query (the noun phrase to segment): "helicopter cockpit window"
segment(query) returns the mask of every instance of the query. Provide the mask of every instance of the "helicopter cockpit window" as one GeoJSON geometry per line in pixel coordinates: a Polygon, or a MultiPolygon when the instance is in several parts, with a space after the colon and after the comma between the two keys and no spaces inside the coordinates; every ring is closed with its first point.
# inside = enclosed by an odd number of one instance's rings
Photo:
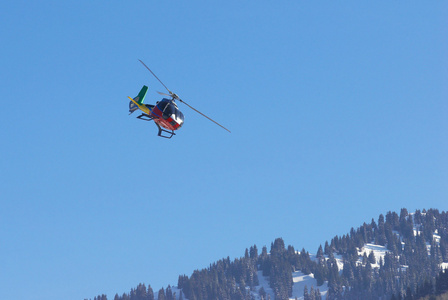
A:
{"type": "Polygon", "coordinates": [[[177,108],[176,104],[171,101],[172,100],[166,99],[165,98],[157,104],[157,106],[162,112],[162,116],[165,120],[171,117],[171,118],[175,119],[178,124],[183,122],[184,121],[184,117],[182,112],[177,108]]]}
{"type": "Polygon", "coordinates": [[[184,121],[184,117],[182,112],[180,110],[176,110],[175,113],[176,119],[182,121],[182,122],[184,121]]]}
{"type": "Polygon", "coordinates": [[[160,111],[162,112],[162,116],[165,120],[166,118],[167,111],[166,111],[168,106],[169,106],[170,103],[168,99],[162,99],[162,101],[158,102],[157,106],[160,111]]]}
{"type": "Polygon", "coordinates": [[[162,112],[164,111],[166,107],[169,102],[163,101],[164,100],[160,101],[157,105],[157,106],[162,112]]]}
{"type": "Polygon", "coordinates": [[[167,104],[163,111],[164,116],[165,118],[165,114],[168,118],[169,117],[174,114],[176,109],[175,108],[173,104],[169,103],[167,103],[167,104]]]}

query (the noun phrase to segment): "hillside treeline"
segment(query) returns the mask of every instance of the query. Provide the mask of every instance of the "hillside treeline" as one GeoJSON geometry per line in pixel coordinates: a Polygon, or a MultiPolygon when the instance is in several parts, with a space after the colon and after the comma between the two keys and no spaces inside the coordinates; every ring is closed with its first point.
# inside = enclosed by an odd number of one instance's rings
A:
{"type": "MultiPolygon", "coordinates": [[[[221,299],[249,300],[254,298],[252,291],[265,299],[269,298],[263,288],[256,288],[259,284],[258,271],[269,278],[269,284],[273,291],[275,300],[285,300],[292,296],[292,272],[299,270],[306,274],[313,273],[318,285],[316,291],[324,282],[328,282],[327,299],[389,299],[400,296],[417,294],[425,282],[434,282],[440,274],[439,263],[448,262],[448,214],[434,209],[419,211],[410,215],[406,209],[402,209],[399,214],[392,212],[379,216],[377,221],[372,219],[370,223],[365,223],[357,229],[352,228],[349,233],[342,236],[336,236],[323,246],[319,246],[316,257],[312,259],[306,250],[296,251],[293,246],[285,246],[283,239],[279,238],[272,243],[269,252],[267,247],[263,247],[260,254],[256,245],[246,249],[243,257],[232,260],[228,257],[211,264],[208,268],[194,271],[191,276],[183,275],[179,276],[177,289],[181,289],[178,296],[192,300],[221,299]],[[376,259],[372,252],[359,257],[358,250],[368,243],[385,246],[389,250],[383,258],[376,259]],[[343,261],[343,270],[339,270],[337,260],[343,261]]],[[[142,284],[121,296],[115,295],[114,300],[153,300],[155,296],[150,286],[146,287],[142,284]]],[[[172,300],[175,296],[170,286],[157,292],[158,300],[172,300]]],[[[104,294],[94,300],[104,300],[104,294]]],[[[320,293],[314,293],[316,299],[320,293]]]]}
{"type": "Polygon", "coordinates": [[[344,267],[342,273],[337,280],[329,283],[329,299],[388,299],[395,294],[406,294],[406,290],[416,292],[418,286],[422,284],[427,280],[434,280],[440,271],[439,264],[448,261],[448,214],[434,209],[418,211],[409,216],[407,209],[402,209],[399,215],[393,212],[387,213],[385,217],[380,215],[377,224],[374,220],[369,224],[365,223],[355,231],[353,227],[348,235],[333,238],[330,244],[326,244],[326,249],[325,253],[329,255],[334,252],[342,256],[344,267]],[[388,250],[384,258],[376,262],[372,256],[362,256],[362,264],[358,263],[358,257],[356,247],[361,248],[366,242],[386,246],[388,250]],[[373,268],[372,264],[378,264],[377,268],[373,268]]]}
{"type": "Polygon", "coordinates": [[[448,299],[448,270],[441,270],[438,276],[433,280],[427,279],[424,283],[419,285],[415,291],[413,291],[408,287],[405,293],[401,292],[396,295],[392,295],[391,300],[410,300],[427,299],[431,300],[442,299],[448,299]]]}

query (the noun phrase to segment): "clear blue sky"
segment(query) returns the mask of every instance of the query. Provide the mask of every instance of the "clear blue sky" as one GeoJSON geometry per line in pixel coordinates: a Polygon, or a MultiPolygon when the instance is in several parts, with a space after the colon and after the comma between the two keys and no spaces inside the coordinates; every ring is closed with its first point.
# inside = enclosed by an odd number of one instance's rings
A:
{"type": "Polygon", "coordinates": [[[239,258],[250,245],[267,246],[278,236],[295,247],[315,253],[320,244],[390,210],[434,208],[448,211],[448,2],[361,1],[144,1],[3,1],[0,5],[0,62],[1,105],[0,110],[0,290],[3,299],[82,299],[105,293],[110,297],[128,291],[142,281],[157,289],[177,284],[178,274],[188,274],[224,257],[239,258]],[[142,59],[170,89],[179,94],[184,100],[232,130],[230,134],[179,103],[186,117],[184,126],[172,140],[158,138],[156,125],[128,116],[128,96],[136,96],[142,85],[149,85],[148,103],[157,101],[163,88],[137,60],[142,59]]]}

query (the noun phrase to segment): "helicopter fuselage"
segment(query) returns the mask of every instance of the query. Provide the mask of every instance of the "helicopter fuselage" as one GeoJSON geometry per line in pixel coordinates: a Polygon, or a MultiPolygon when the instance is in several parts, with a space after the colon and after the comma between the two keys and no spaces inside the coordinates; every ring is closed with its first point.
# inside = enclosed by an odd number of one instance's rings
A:
{"type": "Polygon", "coordinates": [[[156,103],[156,105],[144,104],[143,103],[144,96],[148,87],[144,86],[138,96],[133,99],[128,97],[131,101],[129,105],[129,110],[130,114],[134,112],[139,109],[143,112],[138,118],[142,120],[149,121],[154,121],[159,129],[158,135],[163,137],[170,138],[174,135],[174,131],[179,129],[183,125],[184,119],[183,113],[179,110],[176,104],[174,99],[168,99],[164,98],[156,103]],[[168,133],[168,136],[162,134],[163,132],[168,133]]]}
{"type": "Polygon", "coordinates": [[[151,110],[149,115],[154,121],[156,123],[162,127],[169,130],[177,130],[183,125],[184,121],[184,116],[182,112],[178,108],[174,100],[164,98],[156,104],[151,110]]]}

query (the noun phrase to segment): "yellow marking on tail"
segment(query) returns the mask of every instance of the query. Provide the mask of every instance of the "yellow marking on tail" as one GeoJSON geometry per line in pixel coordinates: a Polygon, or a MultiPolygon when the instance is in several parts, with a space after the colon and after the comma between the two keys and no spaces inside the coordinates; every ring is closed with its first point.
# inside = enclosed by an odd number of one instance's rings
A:
{"type": "Polygon", "coordinates": [[[144,106],[146,105],[141,105],[135,101],[135,100],[128,96],[129,99],[137,105],[139,109],[143,111],[145,113],[149,115],[151,112],[148,107],[144,106]]]}

